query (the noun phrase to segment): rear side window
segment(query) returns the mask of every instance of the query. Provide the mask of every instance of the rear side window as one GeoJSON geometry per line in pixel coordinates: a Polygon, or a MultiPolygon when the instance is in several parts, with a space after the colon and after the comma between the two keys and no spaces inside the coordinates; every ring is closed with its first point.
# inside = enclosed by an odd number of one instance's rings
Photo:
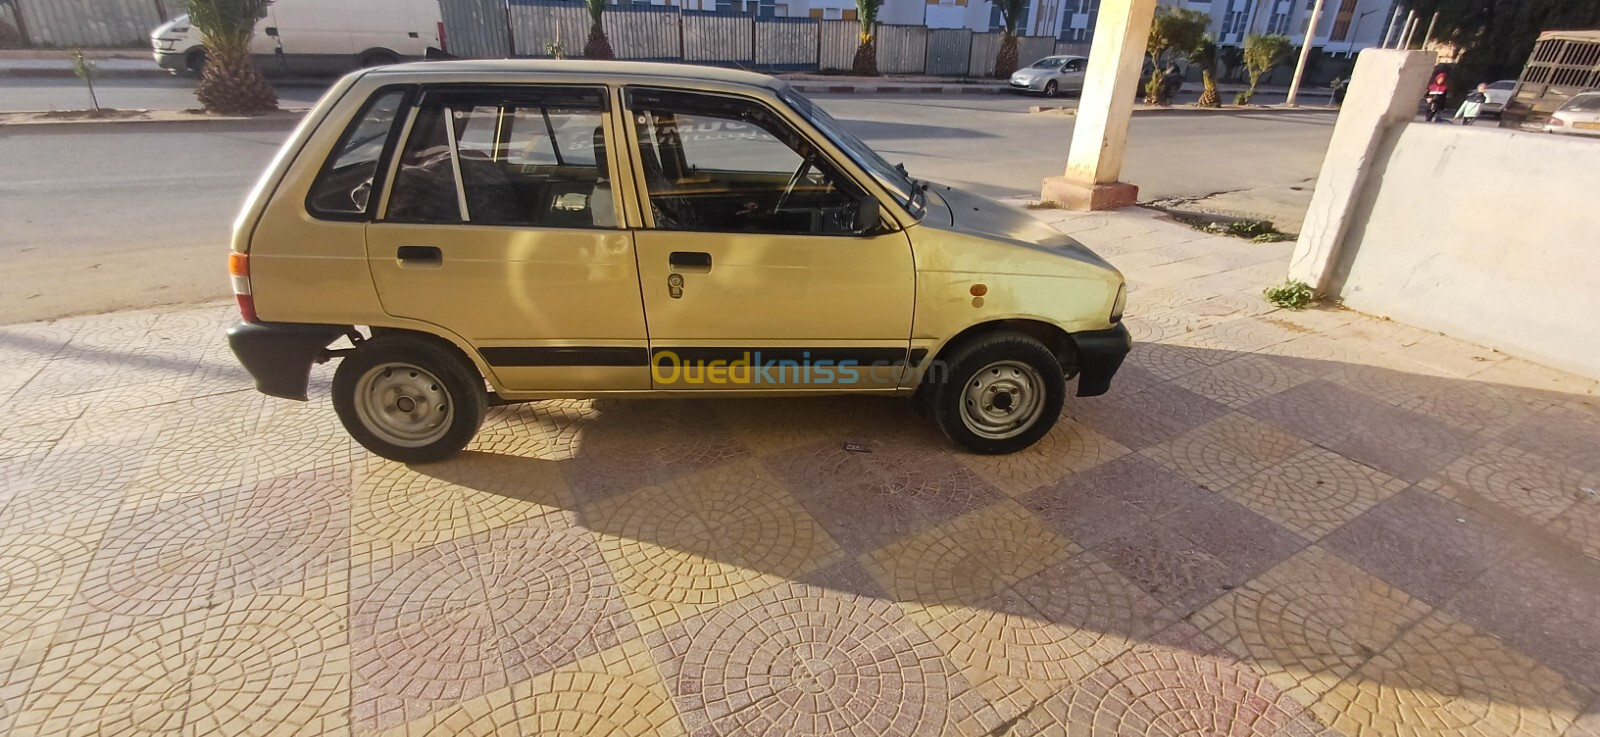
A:
{"type": "Polygon", "coordinates": [[[1600,93],[1583,93],[1572,98],[1572,99],[1560,108],[1565,111],[1590,113],[1593,112],[1600,112],[1600,93]]]}
{"type": "Polygon", "coordinates": [[[407,95],[407,89],[383,90],[369,100],[360,114],[352,121],[312,186],[308,199],[308,208],[313,214],[330,219],[359,219],[367,213],[376,174],[399,112],[407,95]]]}

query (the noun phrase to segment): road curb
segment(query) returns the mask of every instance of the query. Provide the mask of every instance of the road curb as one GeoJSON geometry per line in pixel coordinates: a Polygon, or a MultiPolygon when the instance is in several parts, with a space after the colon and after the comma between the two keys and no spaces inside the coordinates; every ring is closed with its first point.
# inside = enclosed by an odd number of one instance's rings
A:
{"type": "MultiPolygon", "coordinates": [[[[0,68],[0,79],[77,79],[76,73],[72,69],[54,68],[0,68]]],[[[95,74],[95,79],[156,79],[173,77],[171,73],[163,69],[156,68],[147,70],[141,69],[100,69],[95,74]]]]}
{"type": "Polygon", "coordinates": [[[179,111],[143,111],[156,117],[59,119],[26,120],[13,120],[8,118],[41,114],[37,113],[0,113],[0,128],[59,128],[110,127],[129,125],[154,126],[181,124],[256,124],[297,123],[308,110],[298,108],[251,116],[217,116],[179,111]]]}
{"type": "Polygon", "coordinates": [[[913,84],[895,85],[846,85],[809,82],[791,82],[791,86],[802,93],[831,94],[907,94],[952,95],[962,94],[991,95],[1006,91],[1005,87],[997,85],[955,85],[913,84]]]}

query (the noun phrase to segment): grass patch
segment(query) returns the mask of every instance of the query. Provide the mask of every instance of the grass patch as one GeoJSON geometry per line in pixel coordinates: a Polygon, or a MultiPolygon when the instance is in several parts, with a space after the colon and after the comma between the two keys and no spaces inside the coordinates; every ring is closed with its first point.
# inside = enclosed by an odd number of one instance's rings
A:
{"type": "Polygon", "coordinates": [[[1297,280],[1288,280],[1282,284],[1266,288],[1263,293],[1265,299],[1278,307],[1291,310],[1302,310],[1310,306],[1315,300],[1314,290],[1305,282],[1297,280]]]}
{"type": "Polygon", "coordinates": [[[1204,232],[1242,238],[1258,243],[1269,243],[1294,239],[1293,235],[1278,230],[1272,222],[1261,220],[1248,220],[1213,221],[1192,217],[1178,217],[1178,219],[1191,227],[1204,232]]]}
{"type": "Polygon", "coordinates": [[[1060,203],[1052,201],[1046,200],[1044,201],[1030,201],[1024,204],[1025,209],[1030,210],[1050,210],[1061,209],[1060,203]]]}

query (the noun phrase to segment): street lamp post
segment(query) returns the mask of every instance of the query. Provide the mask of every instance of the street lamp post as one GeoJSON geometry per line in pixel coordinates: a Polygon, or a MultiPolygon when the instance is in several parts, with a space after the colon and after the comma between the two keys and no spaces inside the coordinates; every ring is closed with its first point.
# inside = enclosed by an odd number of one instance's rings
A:
{"type": "Polygon", "coordinates": [[[1349,33],[1349,40],[1347,44],[1347,58],[1354,55],[1354,47],[1359,37],[1359,29],[1365,17],[1379,11],[1381,9],[1376,8],[1359,14],[1349,33]]]}
{"type": "Polygon", "coordinates": [[[1322,13],[1323,0],[1316,0],[1302,41],[1302,47],[1294,74],[1287,95],[1285,105],[1290,108],[1295,106],[1300,85],[1308,60],[1311,48],[1316,36],[1319,18],[1322,13]]]}

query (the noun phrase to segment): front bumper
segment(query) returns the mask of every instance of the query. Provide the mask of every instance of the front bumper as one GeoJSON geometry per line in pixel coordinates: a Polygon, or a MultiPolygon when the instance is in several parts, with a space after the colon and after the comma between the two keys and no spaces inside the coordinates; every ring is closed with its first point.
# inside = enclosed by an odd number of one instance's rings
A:
{"type": "Polygon", "coordinates": [[[175,73],[187,71],[187,63],[186,54],[180,51],[154,50],[153,55],[156,63],[161,67],[175,73]]]}
{"type": "Polygon", "coordinates": [[[323,357],[323,350],[335,340],[351,331],[352,327],[340,326],[282,323],[256,323],[240,322],[226,332],[230,348],[241,363],[254,379],[257,390],[270,396],[306,401],[310,368],[323,357]]]}
{"type": "Polygon", "coordinates": [[[1025,82],[1020,82],[1016,80],[1008,80],[1008,86],[1015,91],[1042,91],[1045,83],[1045,79],[1035,79],[1025,82]]]}
{"type": "Polygon", "coordinates": [[[1120,323],[1107,330],[1076,333],[1071,336],[1077,348],[1078,358],[1078,385],[1077,396],[1084,397],[1102,395],[1108,391],[1113,377],[1132,348],[1131,336],[1125,326],[1120,323]]]}

